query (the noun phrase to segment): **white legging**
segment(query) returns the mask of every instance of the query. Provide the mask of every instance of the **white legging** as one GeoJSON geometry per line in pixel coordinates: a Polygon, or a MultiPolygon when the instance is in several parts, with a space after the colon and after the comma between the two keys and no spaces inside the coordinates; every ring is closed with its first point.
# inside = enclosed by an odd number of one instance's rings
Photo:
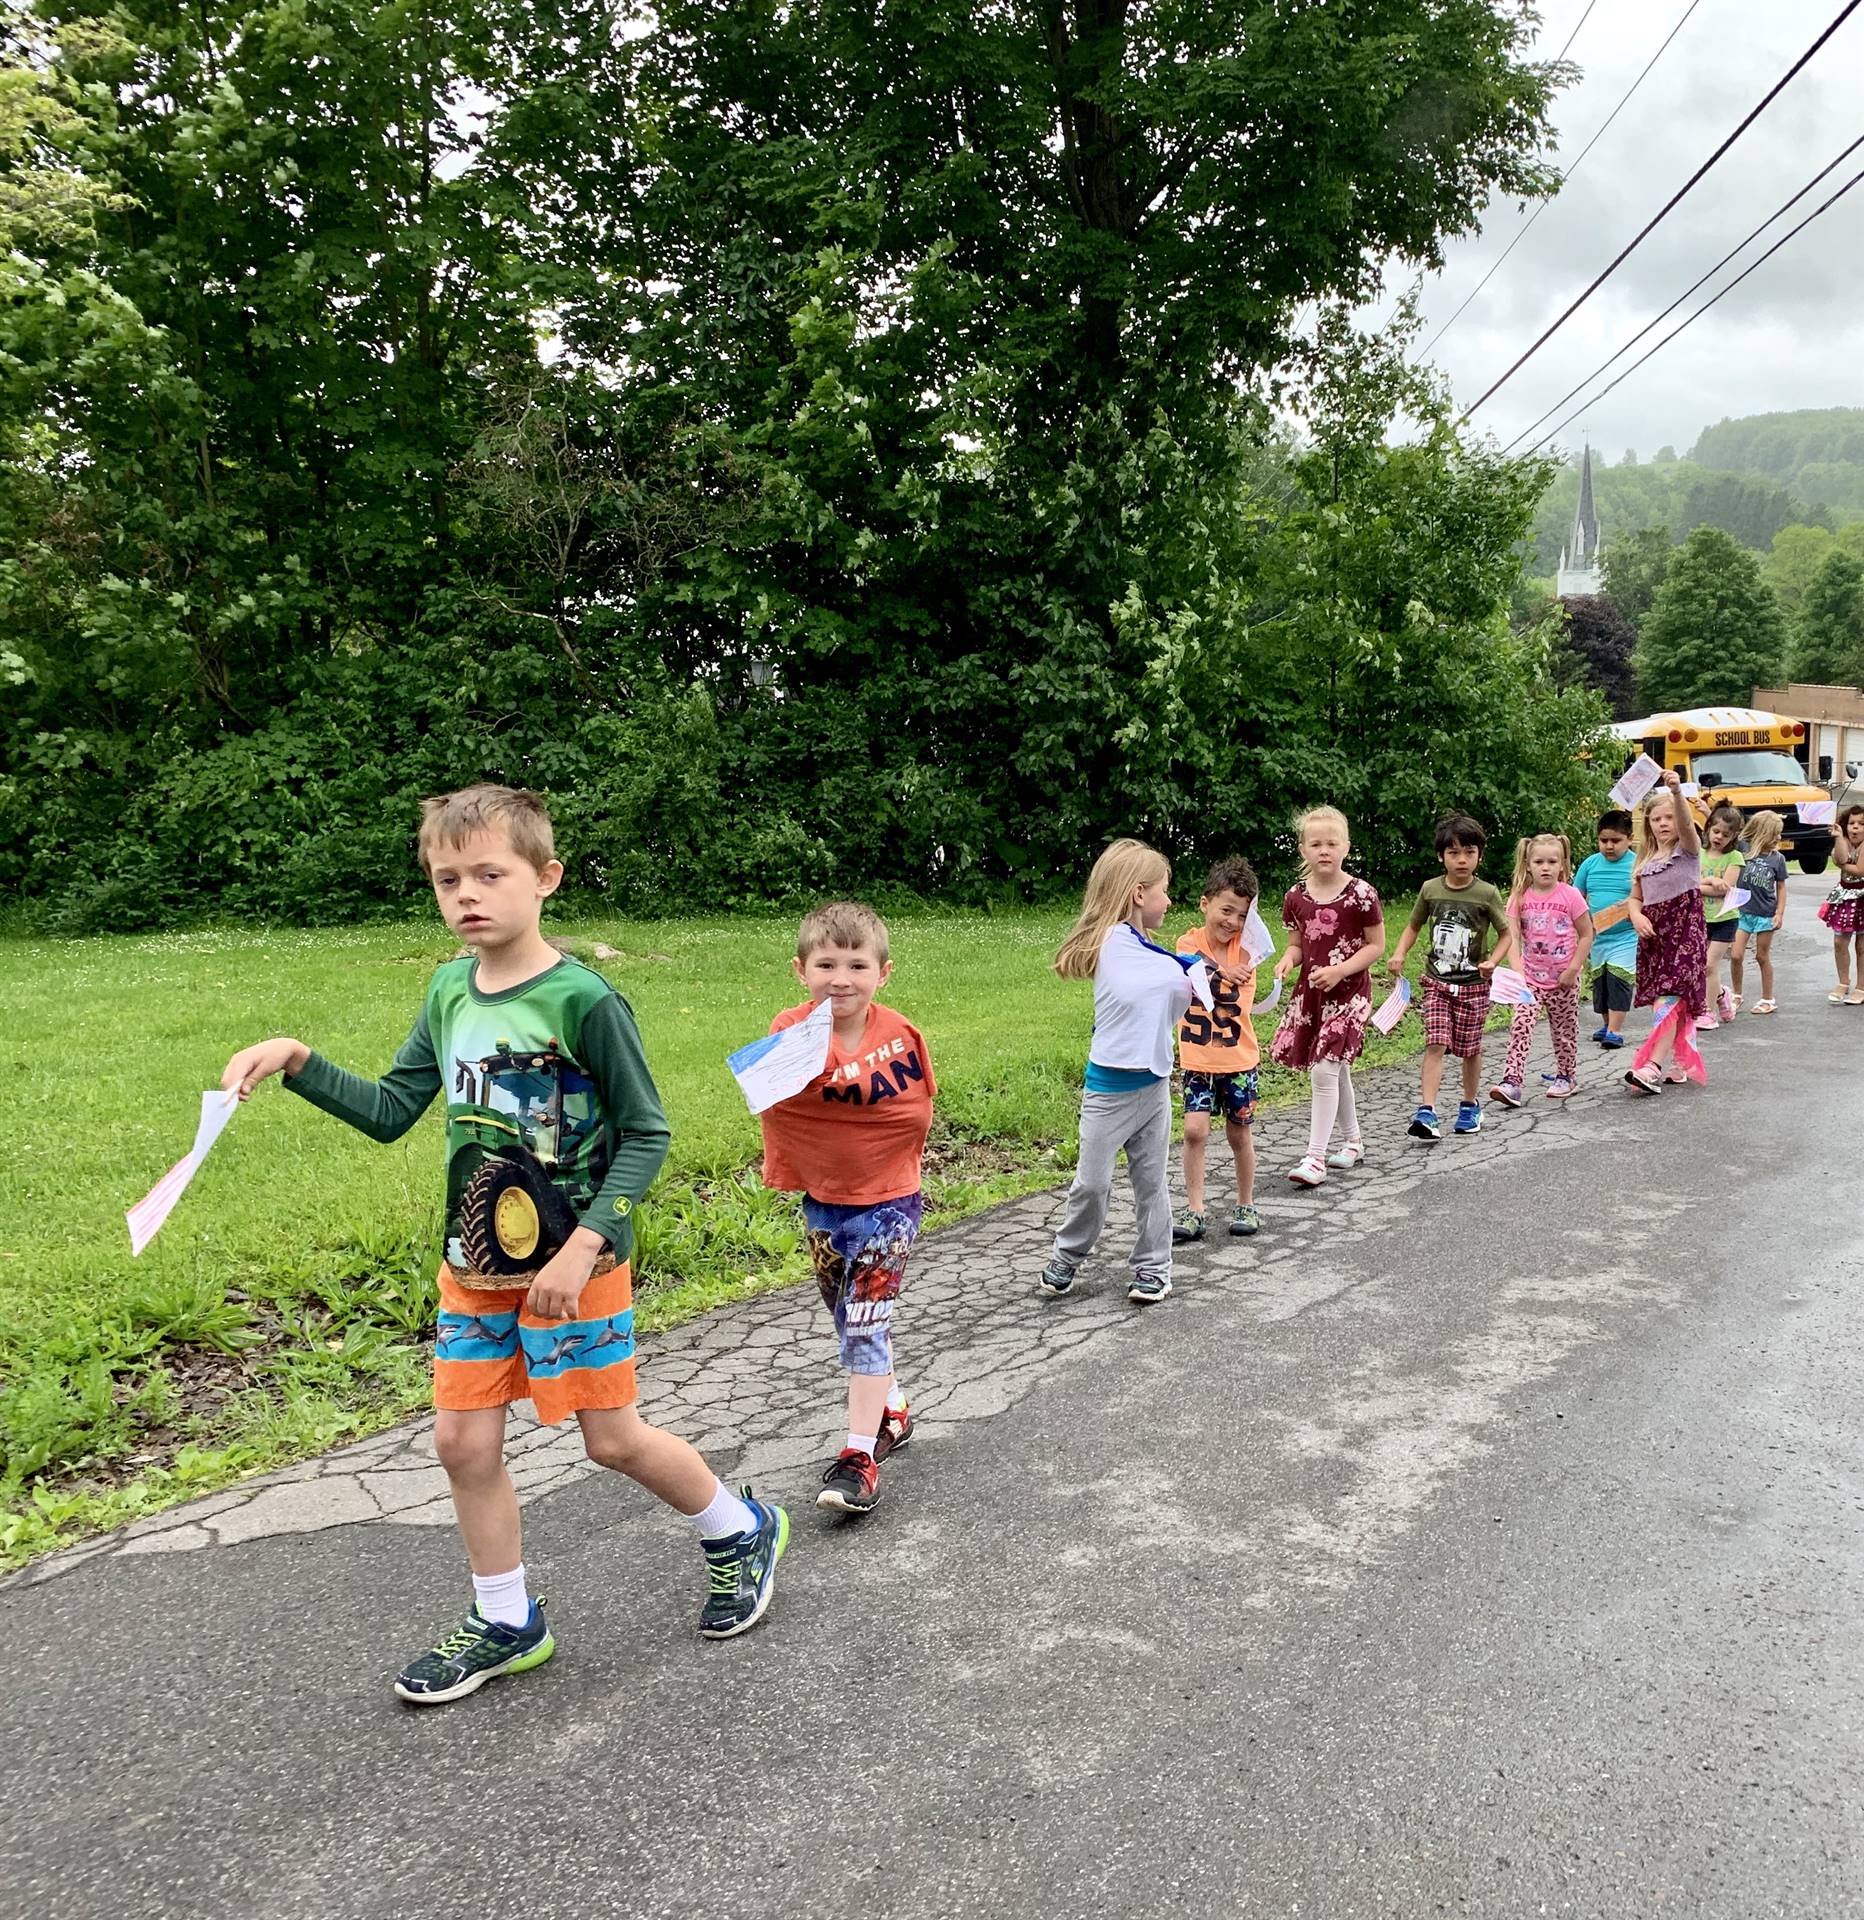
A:
{"type": "Polygon", "coordinates": [[[1349,1061],[1341,1060],[1316,1061],[1310,1068],[1312,1106],[1308,1152],[1315,1159],[1324,1159],[1337,1124],[1345,1142],[1356,1142],[1361,1138],[1349,1061]]]}

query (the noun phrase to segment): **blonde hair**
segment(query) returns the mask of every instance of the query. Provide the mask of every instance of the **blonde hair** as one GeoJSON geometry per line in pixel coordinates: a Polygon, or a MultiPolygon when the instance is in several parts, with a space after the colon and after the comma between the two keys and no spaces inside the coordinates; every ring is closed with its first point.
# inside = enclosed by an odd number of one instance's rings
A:
{"type": "Polygon", "coordinates": [[[503,832],[514,854],[538,871],[555,861],[553,825],[542,801],[533,791],[483,783],[449,794],[423,799],[417,843],[419,862],[431,880],[435,855],[441,848],[457,848],[477,834],[503,832]]]}
{"type": "Polygon", "coordinates": [[[1305,852],[1305,842],[1309,828],[1317,824],[1337,827],[1349,854],[1351,849],[1350,827],[1344,812],[1330,805],[1322,805],[1309,808],[1297,815],[1294,826],[1297,849],[1305,872],[1308,865],[1305,852]]]}
{"type": "Polygon", "coordinates": [[[1127,838],[1115,841],[1100,854],[1088,876],[1080,916],[1054,957],[1054,971],[1064,979],[1090,979],[1094,974],[1100,949],[1109,930],[1132,915],[1135,891],[1169,880],[1171,868],[1164,856],[1138,840],[1127,838]]]}
{"type": "Polygon", "coordinates": [[[1557,847],[1561,857],[1559,880],[1563,884],[1571,881],[1573,869],[1570,839],[1564,833],[1544,832],[1520,838],[1517,844],[1511,893],[1518,899],[1527,891],[1531,883],[1530,861],[1536,848],[1546,846],[1557,847]]]}
{"type": "Polygon", "coordinates": [[[886,965],[890,957],[888,929],[879,915],[862,903],[845,900],[822,904],[804,916],[799,927],[795,957],[805,963],[813,952],[826,945],[870,951],[880,965],[886,965]]]}
{"type": "Polygon", "coordinates": [[[1783,836],[1784,822],[1782,815],[1773,810],[1764,810],[1753,815],[1747,822],[1745,836],[1749,852],[1755,855],[1763,855],[1774,851],[1779,845],[1783,836]]]}
{"type": "Polygon", "coordinates": [[[1664,786],[1659,786],[1646,796],[1637,809],[1635,820],[1635,852],[1637,860],[1641,862],[1650,857],[1658,850],[1655,836],[1650,824],[1650,816],[1658,804],[1667,804],[1672,807],[1680,839],[1681,811],[1685,803],[1682,798],[1664,786]]]}

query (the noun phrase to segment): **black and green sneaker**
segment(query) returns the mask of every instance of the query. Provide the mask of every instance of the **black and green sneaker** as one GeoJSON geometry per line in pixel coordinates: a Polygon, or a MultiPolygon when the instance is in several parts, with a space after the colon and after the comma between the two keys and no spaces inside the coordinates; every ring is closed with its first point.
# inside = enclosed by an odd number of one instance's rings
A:
{"type": "Polygon", "coordinates": [[[405,1668],[394,1681],[395,1693],[413,1704],[440,1704],[466,1696],[496,1676],[526,1671],[546,1663],[554,1652],[554,1641],[544,1617],[544,1602],[533,1601],[529,1620],[522,1628],[486,1620],[474,1606],[462,1626],[405,1668]]]}
{"type": "Polygon", "coordinates": [[[748,1485],[740,1493],[755,1515],[755,1525],[744,1533],[701,1542],[710,1573],[710,1589],[702,1613],[699,1632],[706,1638],[724,1639],[746,1632],[762,1618],[773,1595],[777,1565],[788,1544],[790,1525],[787,1511],[755,1500],[748,1485]]]}

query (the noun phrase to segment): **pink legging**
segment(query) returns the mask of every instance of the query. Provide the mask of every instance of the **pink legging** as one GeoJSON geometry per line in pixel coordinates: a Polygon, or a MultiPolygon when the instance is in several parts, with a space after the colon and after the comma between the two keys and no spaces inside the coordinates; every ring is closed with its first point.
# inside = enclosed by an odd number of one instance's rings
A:
{"type": "Polygon", "coordinates": [[[1337,1122],[1343,1141],[1356,1144],[1361,1138],[1349,1062],[1335,1059],[1314,1062],[1310,1069],[1311,1091],[1311,1114],[1308,1153],[1316,1159],[1324,1159],[1337,1122]]]}
{"type": "Polygon", "coordinates": [[[1557,1073],[1569,1082],[1577,1078],[1578,1020],[1577,988],[1573,987],[1535,987],[1538,1006],[1516,1006],[1512,1020],[1504,1074],[1506,1082],[1518,1086],[1522,1080],[1541,1007],[1546,1010],[1551,1031],[1557,1073]]]}

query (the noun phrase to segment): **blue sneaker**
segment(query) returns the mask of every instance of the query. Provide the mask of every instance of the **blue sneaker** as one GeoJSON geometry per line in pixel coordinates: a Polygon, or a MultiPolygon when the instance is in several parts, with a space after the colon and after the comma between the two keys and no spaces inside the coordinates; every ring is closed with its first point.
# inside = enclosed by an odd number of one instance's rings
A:
{"type": "Polygon", "coordinates": [[[1595,1043],[1603,1044],[1607,1039],[1610,1033],[1609,1026],[1603,1025],[1590,1035],[1590,1039],[1595,1043]]]}
{"type": "Polygon", "coordinates": [[[1480,1102],[1462,1101],[1459,1106],[1453,1130],[1457,1134],[1473,1134],[1481,1131],[1482,1113],[1480,1102]]]}
{"type": "Polygon", "coordinates": [[[1625,1035],[1607,1030],[1599,1036],[1598,1043],[1603,1049],[1614,1050],[1623,1047],[1626,1043],[1625,1035]]]}
{"type": "Polygon", "coordinates": [[[1441,1124],[1434,1108],[1427,1105],[1421,1105],[1416,1111],[1408,1129],[1409,1136],[1419,1139],[1434,1142],[1441,1140],[1441,1124]]]}
{"type": "Polygon", "coordinates": [[[705,1638],[724,1639],[746,1632],[762,1618],[773,1595],[777,1565],[787,1546],[790,1528],[786,1510],[756,1501],[747,1485],[740,1492],[754,1516],[754,1526],[742,1534],[701,1542],[710,1575],[710,1589],[701,1615],[700,1632],[705,1638]]]}
{"type": "Polygon", "coordinates": [[[542,1601],[533,1601],[528,1621],[521,1627],[485,1620],[475,1604],[462,1626],[406,1667],[395,1679],[394,1690],[402,1700],[415,1704],[440,1704],[464,1697],[499,1675],[526,1671],[548,1662],[554,1651],[554,1641],[546,1623],[542,1601]]]}

